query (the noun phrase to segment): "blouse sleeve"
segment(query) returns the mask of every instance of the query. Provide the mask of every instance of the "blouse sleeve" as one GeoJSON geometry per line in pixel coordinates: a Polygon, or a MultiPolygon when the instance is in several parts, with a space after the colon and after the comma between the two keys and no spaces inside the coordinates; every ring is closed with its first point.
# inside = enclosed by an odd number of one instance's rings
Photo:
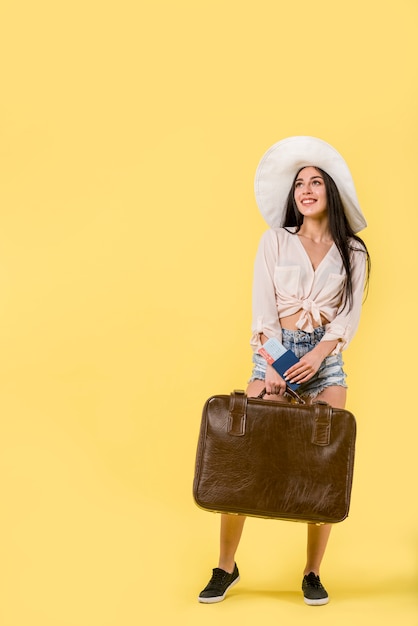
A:
{"type": "Polygon", "coordinates": [[[346,348],[354,336],[359,324],[364,292],[367,259],[366,252],[362,249],[357,249],[352,252],[352,275],[353,297],[351,310],[348,305],[341,304],[333,321],[329,323],[325,326],[326,332],[321,341],[334,340],[338,339],[338,343],[332,354],[337,354],[346,348]]]}
{"type": "Polygon", "coordinates": [[[254,272],[252,296],[252,335],[250,343],[255,352],[261,345],[261,333],[270,338],[274,337],[281,341],[281,328],[279,320],[274,282],[274,271],[278,256],[278,242],[276,234],[274,230],[268,230],[262,235],[256,255],[254,268],[254,272]]]}

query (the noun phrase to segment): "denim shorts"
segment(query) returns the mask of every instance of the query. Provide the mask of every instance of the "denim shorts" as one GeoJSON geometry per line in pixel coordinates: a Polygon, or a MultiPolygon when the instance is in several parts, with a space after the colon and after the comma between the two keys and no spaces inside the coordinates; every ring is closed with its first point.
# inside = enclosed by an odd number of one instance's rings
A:
{"type": "MultiPolygon", "coordinates": [[[[346,375],[343,369],[343,361],[341,353],[340,354],[327,356],[314,376],[308,381],[299,385],[297,392],[299,395],[314,398],[326,388],[332,386],[339,386],[347,388],[346,379],[346,375]]],[[[322,326],[316,328],[311,332],[282,329],[282,343],[285,348],[294,352],[299,359],[315,347],[325,334],[325,328],[322,326]]],[[[266,370],[266,361],[261,355],[254,353],[252,361],[254,365],[251,377],[249,382],[259,379],[264,381],[266,370]]]]}

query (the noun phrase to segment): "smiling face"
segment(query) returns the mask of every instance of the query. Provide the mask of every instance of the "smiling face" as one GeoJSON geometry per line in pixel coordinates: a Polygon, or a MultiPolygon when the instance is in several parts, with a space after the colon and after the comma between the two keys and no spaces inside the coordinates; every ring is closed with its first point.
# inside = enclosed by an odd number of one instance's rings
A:
{"type": "Polygon", "coordinates": [[[327,199],[325,182],[322,176],[316,168],[309,166],[301,170],[298,174],[294,186],[294,198],[299,212],[305,217],[319,218],[327,216],[327,199]]]}

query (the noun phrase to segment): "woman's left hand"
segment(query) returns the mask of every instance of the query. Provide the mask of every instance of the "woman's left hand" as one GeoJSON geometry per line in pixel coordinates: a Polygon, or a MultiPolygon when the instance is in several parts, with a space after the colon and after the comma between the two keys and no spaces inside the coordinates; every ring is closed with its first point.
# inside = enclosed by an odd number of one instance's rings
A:
{"type": "Polygon", "coordinates": [[[284,375],[284,379],[289,383],[304,383],[310,380],[318,370],[321,364],[323,359],[322,355],[316,354],[314,349],[299,359],[299,362],[287,370],[284,375]]]}
{"type": "Polygon", "coordinates": [[[308,382],[318,370],[322,362],[335,348],[339,340],[323,341],[322,339],[313,349],[300,358],[299,362],[287,370],[284,374],[284,378],[287,383],[301,383],[308,382]]]}

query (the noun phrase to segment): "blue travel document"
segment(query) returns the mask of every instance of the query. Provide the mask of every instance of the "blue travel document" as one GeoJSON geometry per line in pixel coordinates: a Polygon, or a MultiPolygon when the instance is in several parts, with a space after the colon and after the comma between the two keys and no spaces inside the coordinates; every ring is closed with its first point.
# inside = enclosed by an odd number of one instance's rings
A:
{"type": "MultiPolygon", "coordinates": [[[[282,378],[285,372],[293,365],[299,362],[299,360],[291,350],[287,350],[276,338],[271,338],[266,341],[258,351],[259,354],[265,358],[268,363],[272,365],[282,378]]],[[[287,382],[288,387],[294,391],[298,390],[299,384],[297,383],[291,383],[287,382]]]]}

